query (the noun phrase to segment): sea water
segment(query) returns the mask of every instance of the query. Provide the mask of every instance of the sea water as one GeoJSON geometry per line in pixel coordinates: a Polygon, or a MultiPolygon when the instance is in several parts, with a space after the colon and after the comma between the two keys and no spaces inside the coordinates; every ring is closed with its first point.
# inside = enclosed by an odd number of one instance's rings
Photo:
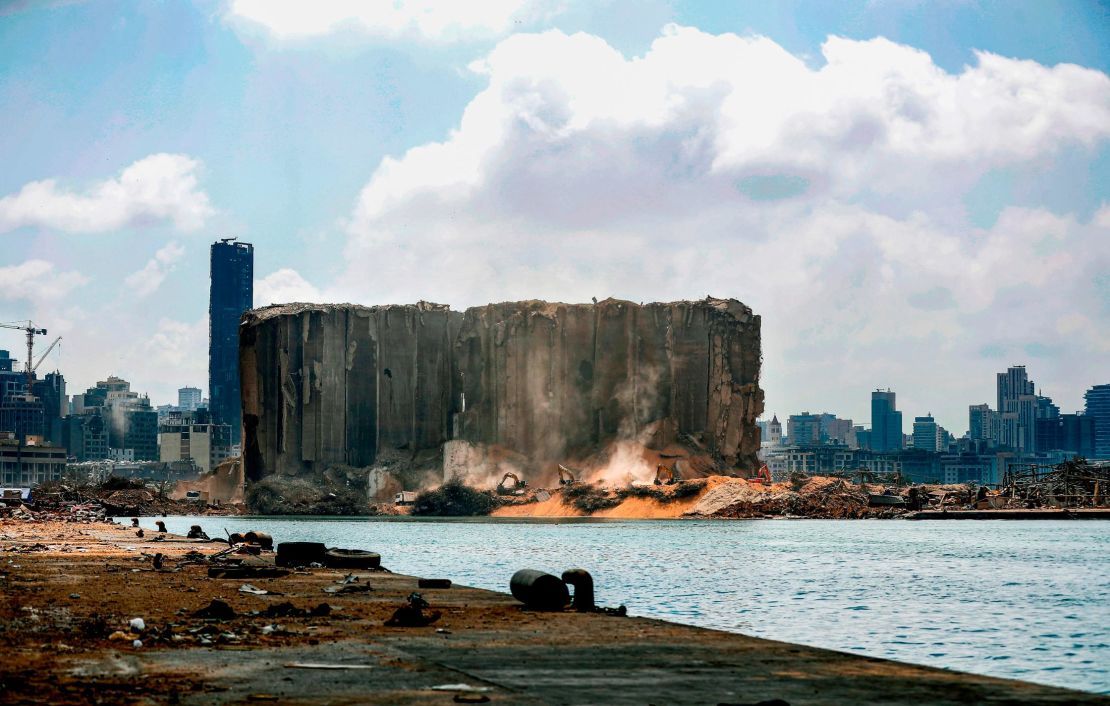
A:
{"type": "MultiPolygon", "coordinates": [[[[1110,694],[1110,522],[1104,521],[697,520],[651,521],[371,518],[167,517],[168,531],[183,534],[196,522],[211,536],[254,529],[272,534],[276,541],[319,541],[331,546],[378,551],[388,569],[408,575],[449,578],[456,583],[507,592],[510,576],[519,568],[535,568],[558,574],[569,568],[584,568],[594,576],[598,605],[626,605],[632,614],[872,656],[1110,694]]],[[[153,530],[155,518],[143,518],[141,525],[153,530]]]]}

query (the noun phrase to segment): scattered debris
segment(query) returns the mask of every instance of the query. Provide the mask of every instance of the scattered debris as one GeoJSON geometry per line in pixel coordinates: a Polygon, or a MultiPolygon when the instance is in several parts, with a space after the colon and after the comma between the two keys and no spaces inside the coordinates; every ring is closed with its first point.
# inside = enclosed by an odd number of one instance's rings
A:
{"type": "Polygon", "coordinates": [[[474,686],[464,683],[456,683],[452,684],[447,684],[435,685],[427,688],[434,691],[476,692],[485,692],[492,691],[492,687],[478,686],[474,686]]]}
{"type": "Polygon", "coordinates": [[[374,590],[372,587],[366,584],[361,584],[353,583],[340,586],[330,586],[323,589],[325,593],[334,594],[349,594],[370,592],[374,590]]]}
{"type": "Polygon", "coordinates": [[[238,590],[239,592],[254,595],[282,595],[281,593],[270,591],[269,590],[256,587],[250,584],[242,584],[238,590]]]}
{"type": "Polygon", "coordinates": [[[329,670],[368,669],[372,669],[373,665],[357,664],[329,663],[317,663],[295,662],[282,665],[286,668],[306,669],[329,670]]]}
{"type": "Polygon", "coordinates": [[[435,611],[425,614],[424,610],[430,608],[430,604],[424,599],[420,593],[413,592],[407,598],[408,604],[397,609],[393,614],[384,624],[390,627],[422,627],[432,624],[441,617],[441,611],[435,611]]]}
{"type": "Polygon", "coordinates": [[[292,602],[287,601],[285,602],[276,604],[269,606],[266,610],[261,612],[260,615],[271,618],[276,617],[326,617],[331,614],[332,610],[331,606],[326,603],[321,603],[311,610],[296,608],[292,602]]]}
{"type": "Polygon", "coordinates": [[[266,565],[241,565],[239,566],[213,566],[209,568],[207,573],[210,578],[239,579],[280,578],[288,575],[290,571],[266,565]]]}

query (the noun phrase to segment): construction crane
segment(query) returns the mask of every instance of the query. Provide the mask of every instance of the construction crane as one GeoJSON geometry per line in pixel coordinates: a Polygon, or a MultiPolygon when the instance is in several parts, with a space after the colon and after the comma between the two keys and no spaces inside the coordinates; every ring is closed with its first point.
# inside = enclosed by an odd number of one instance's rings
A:
{"type": "Polygon", "coordinates": [[[0,323],[0,328],[6,328],[25,332],[27,341],[27,355],[26,364],[27,386],[27,394],[31,396],[33,385],[33,375],[35,366],[32,365],[33,355],[34,335],[47,335],[47,330],[36,328],[32,322],[28,320],[27,322],[0,323]]]}

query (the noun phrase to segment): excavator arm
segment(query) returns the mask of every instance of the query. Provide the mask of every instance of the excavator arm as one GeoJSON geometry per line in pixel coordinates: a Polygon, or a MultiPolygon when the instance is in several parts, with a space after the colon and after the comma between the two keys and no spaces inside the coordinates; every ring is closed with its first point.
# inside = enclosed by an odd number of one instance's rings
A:
{"type": "Polygon", "coordinates": [[[678,482],[678,475],[674,469],[662,464],[658,464],[654,481],[654,485],[672,485],[678,482]]]}
{"type": "Polygon", "coordinates": [[[577,475],[572,470],[561,464],[558,464],[559,481],[561,485],[567,485],[575,483],[578,481],[577,475]]]}
{"type": "Polygon", "coordinates": [[[497,493],[501,495],[518,494],[526,487],[526,482],[514,473],[507,471],[496,488],[497,493]],[[511,479],[513,481],[511,486],[505,483],[511,479]]]}
{"type": "Polygon", "coordinates": [[[749,480],[753,482],[756,482],[768,485],[772,484],[772,476],[767,465],[765,464],[761,466],[749,480]]]}

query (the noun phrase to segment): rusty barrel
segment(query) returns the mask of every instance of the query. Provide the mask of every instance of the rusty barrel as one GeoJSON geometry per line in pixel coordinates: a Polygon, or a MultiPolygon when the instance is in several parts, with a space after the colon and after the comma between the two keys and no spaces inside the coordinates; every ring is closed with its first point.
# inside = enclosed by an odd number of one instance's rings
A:
{"type": "Polygon", "coordinates": [[[515,572],[510,581],[510,588],[512,595],[527,606],[537,610],[561,610],[570,602],[570,595],[565,583],[556,576],[532,569],[523,569],[515,572]]]}
{"type": "Polygon", "coordinates": [[[243,539],[247,542],[253,544],[258,544],[263,550],[272,550],[274,545],[273,537],[269,534],[264,532],[259,532],[251,530],[247,532],[243,535],[243,539]]]}

